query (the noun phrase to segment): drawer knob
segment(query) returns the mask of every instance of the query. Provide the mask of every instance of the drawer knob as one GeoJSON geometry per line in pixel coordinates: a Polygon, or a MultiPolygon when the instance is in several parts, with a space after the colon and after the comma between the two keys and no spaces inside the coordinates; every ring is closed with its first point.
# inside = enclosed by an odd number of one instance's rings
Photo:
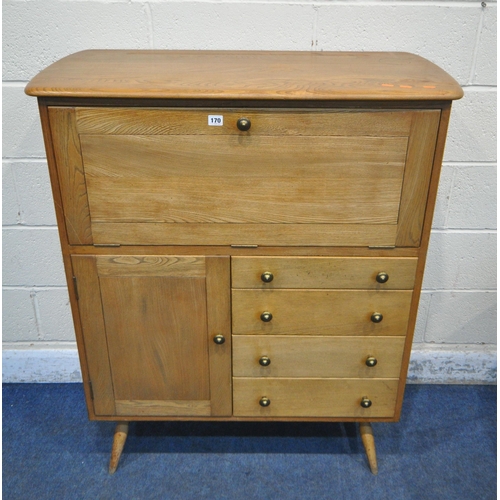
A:
{"type": "Polygon", "coordinates": [[[369,398],[365,397],[363,397],[360,404],[363,408],[367,408],[371,407],[372,403],[372,402],[369,398]]]}
{"type": "Polygon", "coordinates": [[[262,407],[266,407],[270,406],[271,402],[270,399],[264,396],[260,399],[259,403],[262,407]]]}
{"type": "Polygon", "coordinates": [[[272,313],[268,312],[264,312],[260,315],[260,319],[264,322],[269,322],[271,321],[273,317],[272,313]]]}
{"type": "Polygon", "coordinates": [[[271,361],[269,357],[267,356],[262,356],[259,360],[259,364],[264,367],[266,367],[270,365],[271,363],[271,361]]]}
{"type": "Polygon", "coordinates": [[[371,321],[374,323],[379,323],[383,320],[383,316],[381,313],[375,312],[371,315],[371,321]]]}
{"type": "Polygon", "coordinates": [[[269,283],[273,281],[274,277],[272,273],[270,272],[264,272],[261,276],[261,280],[265,283],[269,283]]]}
{"type": "Polygon", "coordinates": [[[241,131],[247,131],[249,130],[251,126],[251,122],[249,119],[245,118],[239,118],[237,122],[237,128],[241,131]]]}
{"type": "Polygon", "coordinates": [[[215,336],[214,336],[213,340],[215,344],[221,345],[225,343],[225,337],[223,335],[219,334],[215,336]]]}
{"type": "Polygon", "coordinates": [[[368,356],[365,362],[368,367],[373,367],[377,365],[377,360],[375,357],[371,356],[368,356]]]}
{"type": "Polygon", "coordinates": [[[387,282],[389,278],[389,276],[387,273],[383,272],[379,272],[376,277],[376,281],[379,283],[383,284],[387,282]]]}

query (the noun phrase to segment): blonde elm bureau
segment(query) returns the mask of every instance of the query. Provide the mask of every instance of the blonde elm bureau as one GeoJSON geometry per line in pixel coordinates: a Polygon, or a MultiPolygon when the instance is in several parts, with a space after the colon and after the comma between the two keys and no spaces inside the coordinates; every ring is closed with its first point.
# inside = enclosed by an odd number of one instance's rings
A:
{"type": "Polygon", "coordinates": [[[449,75],[425,59],[406,53],[135,51],[93,50],[70,55],[45,69],[28,84],[26,93],[38,99],[90,420],[117,420],[109,472],[115,472],[131,420],[259,420],[358,421],[372,473],[378,471],[370,421],[396,422],[399,418],[452,99],[462,98],[462,90],[449,75]]]}

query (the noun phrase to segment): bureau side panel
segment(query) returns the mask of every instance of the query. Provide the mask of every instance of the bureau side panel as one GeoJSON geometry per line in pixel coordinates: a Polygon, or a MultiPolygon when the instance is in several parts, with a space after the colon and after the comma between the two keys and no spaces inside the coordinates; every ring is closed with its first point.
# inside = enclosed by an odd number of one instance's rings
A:
{"type": "Polygon", "coordinates": [[[425,193],[426,199],[426,209],[423,224],[422,235],[416,274],[414,291],[410,310],[407,333],[402,364],[396,405],[395,420],[399,420],[403,401],[405,386],[410,358],[414,332],[416,322],[423,279],[432,223],[433,216],[436,200],[442,163],[451,109],[451,102],[450,105],[443,108],[440,116],[439,129],[435,149],[428,193],[425,193]]]}

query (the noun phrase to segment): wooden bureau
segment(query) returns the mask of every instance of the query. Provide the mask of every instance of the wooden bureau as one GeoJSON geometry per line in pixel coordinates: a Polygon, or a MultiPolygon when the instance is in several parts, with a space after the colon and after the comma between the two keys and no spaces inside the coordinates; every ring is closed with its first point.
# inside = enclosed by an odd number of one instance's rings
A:
{"type": "Polygon", "coordinates": [[[51,65],[31,81],[25,91],[38,99],[89,415],[91,419],[118,421],[109,471],[115,472],[131,421],[176,419],[358,421],[372,472],[378,472],[370,421],[396,422],[400,415],[451,102],[463,95],[455,80],[426,59],[401,53],[126,51],[96,50],[77,53],[51,65]]]}

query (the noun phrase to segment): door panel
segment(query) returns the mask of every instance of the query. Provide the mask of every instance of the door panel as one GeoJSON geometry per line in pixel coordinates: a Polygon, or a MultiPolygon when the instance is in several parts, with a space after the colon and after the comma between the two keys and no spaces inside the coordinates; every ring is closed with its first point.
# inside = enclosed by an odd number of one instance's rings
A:
{"type": "Polygon", "coordinates": [[[100,285],[115,397],[119,400],[209,400],[209,394],[205,280],[201,278],[137,277],[100,277],[100,285]]]}
{"type": "Polygon", "coordinates": [[[229,257],[137,256],[73,256],[72,260],[79,288],[79,303],[86,350],[99,345],[99,359],[89,371],[94,388],[105,386],[111,403],[104,408],[101,401],[105,393],[94,389],[94,408],[96,415],[109,415],[111,411],[123,416],[203,416],[231,414],[231,390],[229,313],[229,301],[223,298],[217,311],[211,306],[217,286],[214,281],[220,280],[219,288],[225,288],[229,299],[229,257]],[[216,346],[211,339],[218,334],[224,334],[228,345],[216,346]],[[217,356],[219,364],[210,363],[210,356],[217,356]],[[216,274],[210,271],[214,265],[221,271],[216,274]]]}

